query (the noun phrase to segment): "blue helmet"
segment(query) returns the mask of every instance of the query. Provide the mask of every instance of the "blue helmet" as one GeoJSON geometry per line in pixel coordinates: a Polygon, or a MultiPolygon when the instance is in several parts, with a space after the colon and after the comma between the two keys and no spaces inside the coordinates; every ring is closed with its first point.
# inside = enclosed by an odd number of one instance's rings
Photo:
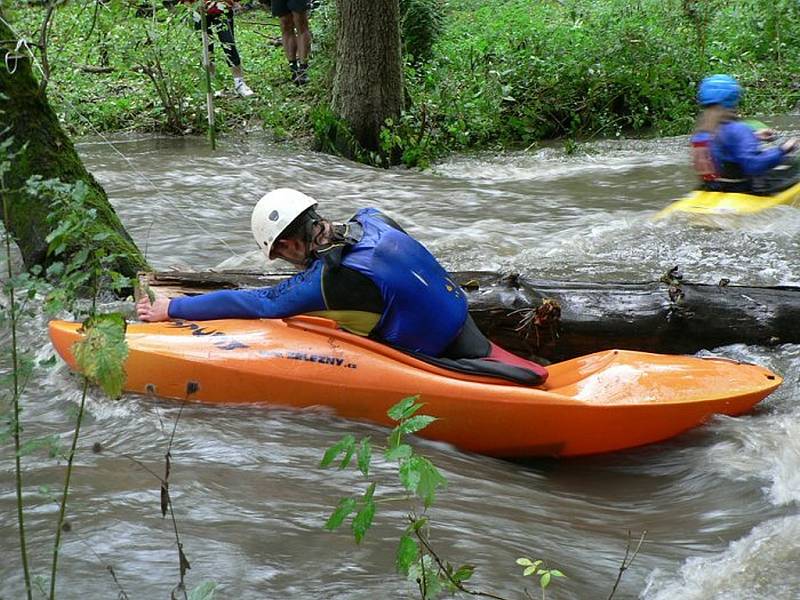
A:
{"type": "Polygon", "coordinates": [[[726,108],[733,109],[739,104],[742,92],[741,88],[736,80],[731,76],[723,74],[717,74],[705,78],[699,85],[697,96],[698,103],[702,106],[707,106],[720,104],[726,108]]]}

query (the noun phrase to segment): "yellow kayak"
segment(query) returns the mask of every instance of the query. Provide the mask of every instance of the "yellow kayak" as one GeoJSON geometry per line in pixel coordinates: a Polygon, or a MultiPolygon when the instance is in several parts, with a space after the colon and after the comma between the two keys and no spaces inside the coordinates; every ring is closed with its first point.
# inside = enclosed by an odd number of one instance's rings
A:
{"type": "Polygon", "coordinates": [[[675,213],[686,213],[704,215],[735,215],[756,213],[775,206],[784,205],[800,207],[800,181],[798,183],[773,196],[763,196],[740,193],[717,192],[697,190],[692,192],[687,196],[674,202],[656,214],[655,219],[663,218],[675,213]]]}

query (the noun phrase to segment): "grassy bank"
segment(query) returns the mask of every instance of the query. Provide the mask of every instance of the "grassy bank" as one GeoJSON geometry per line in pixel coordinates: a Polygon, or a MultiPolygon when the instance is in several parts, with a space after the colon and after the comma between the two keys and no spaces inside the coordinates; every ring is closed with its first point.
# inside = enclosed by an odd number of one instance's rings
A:
{"type": "MultiPolygon", "coordinates": [[[[547,138],[683,133],[691,129],[695,112],[694,93],[698,80],[710,72],[730,72],[739,78],[747,90],[743,110],[749,113],[781,113],[792,109],[800,100],[800,3],[793,0],[593,0],[448,0],[439,0],[442,28],[427,62],[408,61],[406,70],[409,105],[405,114],[385,130],[384,146],[400,150],[406,164],[422,164],[449,151],[502,146],[525,146],[547,138]]],[[[200,44],[184,10],[157,9],[153,18],[136,17],[134,9],[116,0],[103,5],[70,3],[56,12],[49,48],[53,70],[50,95],[69,130],[75,134],[115,130],[197,132],[205,130],[205,96],[199,69],[200,44]],[[86,65],[113,68],[109,73],[87,73],[86,65]]],[[[251,126],[263,127],[278,139],[306,138],[326,128],[330,74],[333,0],[328,1],[312,17],[316,56],[312,62],[311,85],[299,89],[290,83],[282,49],[271,44],[279,32],[277,21],[261,8],[237,16],[237,39],[248,81],[258,96],[240,100],[232,94],[229,73],[218,48],[216,88],[228,91],[217,100],[217,120],[222,131],[251,126]]],[[[41,19],[42,9],[26,8],[15,11],[17,28],[32,34],[41,19]]]]}
{"type": "MultiPolygon", "coordinates": [[[[158,2],[148,3],[157,8],[152,15],[141,16],[135,3],[111,0],[104,4],[70,2],[56,11],[49,36],[51,79],[48,89],[50,100],[70,133],[76,135],[113,131],[148,131],[178,134],[206,132],[206,94],[202,67],[200,34],[194,29],[190,10],[181,4],[169,11],[158,2]]],[[[261,8],[240,13],[236,18],[235,31],[246,80],[258,95],[244,100],[233,93],[232,79],[219,43],[215,38],[216,76],[211,84],[218,96],[215,100],[217,126],[222,131],[255,126],[267,128],[279,139],[311,132],[310,112],[317,99],[322,96],[322,79],[315,70],[312,85],[299,90],[289,80],[289,72],[282,48],[274,45],[273,40],[280,35],[278,21],[261,8]]],[[[15,29],[36,41],[44,13],[39,7],[19,8],[12,13],[15,29]]]]}
{"type": "Polygon", "coordinates": [[[694,96],[698,80],[712,72],[733,72],[747,89],[743,111],[758,113],[787,112],[800,101],[800,46],[792,42],[800,33],[800,3],[777,0],[736,0],[731,2],[671,0],[530,2],[526,0],[487,2],[464,0],[452,3],[446,29],[434,48],[434,59],[409,78],[414,105],[406,119],[417,124],[426,119],[435,132],[430,143],[452,150],[497,145],[527,145],[544,138],[610,136],[645,133],[668,134],[685,133],[691,129],[696,111],[694,96]]]}

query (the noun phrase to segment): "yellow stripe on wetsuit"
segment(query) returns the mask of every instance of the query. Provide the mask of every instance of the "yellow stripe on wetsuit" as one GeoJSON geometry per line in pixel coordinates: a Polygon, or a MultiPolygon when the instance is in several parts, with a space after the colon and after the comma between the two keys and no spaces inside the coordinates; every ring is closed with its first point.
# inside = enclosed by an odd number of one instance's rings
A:
{"type": "Polygon", "coordinates": [[[336,321],[340,328],[360,336],[368,336],[380,319],[381,315],[376,313],[356,310],[325,310],[306,313],[310,315],[324,317],[336,321]]]}

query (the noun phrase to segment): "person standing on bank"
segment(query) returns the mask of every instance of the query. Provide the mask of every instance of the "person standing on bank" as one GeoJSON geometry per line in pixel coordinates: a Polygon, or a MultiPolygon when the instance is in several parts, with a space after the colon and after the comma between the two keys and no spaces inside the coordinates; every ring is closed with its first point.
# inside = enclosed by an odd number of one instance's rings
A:
{"type": "Polygon", "coordinates": [[[290,66],[292,82],[299,86],[308,83],[308,63],[311,47],[311,36],[308,17],[309,7],[309,0],[271,0],[271,7],[272,15],[279,18],[282,32],[282,44],[290,66]]]}
{"type": "MultiPolygon", "coordinates": [[[[211,37],[216,34],[222,46],[228,64],[231,70],[233,77],[235,93],[242,97],[248,97],[254,95],[253,91],[244,80],[241,59],[235,43],[234,30],[233,0],[206,0],[206,21],[209,34],[209,56],[211,56],[210,72],[213,78],[215,74],[215,66],[213,60],[213,53],[214,47],[211,37]]],[[[193,13],[195,27],[198,31],[202,28],[201,15],[193,13]]]]}

